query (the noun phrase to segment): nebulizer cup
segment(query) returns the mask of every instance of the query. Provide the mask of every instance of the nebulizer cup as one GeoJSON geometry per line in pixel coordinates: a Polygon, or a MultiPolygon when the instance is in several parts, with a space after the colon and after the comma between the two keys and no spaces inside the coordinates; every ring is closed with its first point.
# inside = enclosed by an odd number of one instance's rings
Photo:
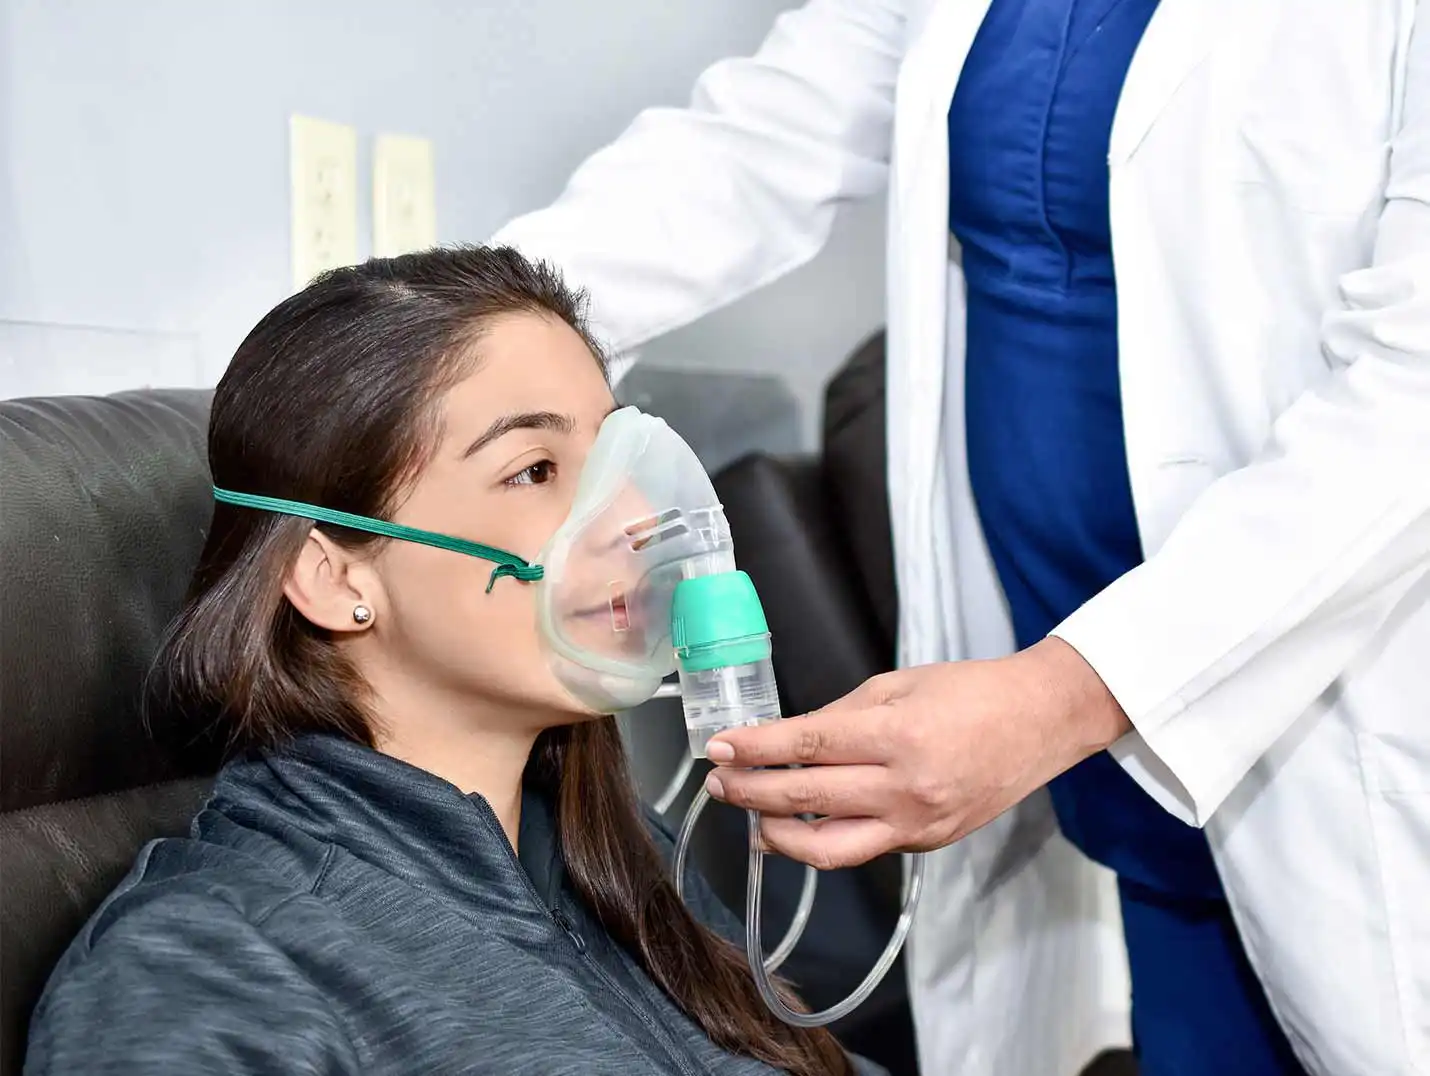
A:
{"type": "MultiPolygon", "coordinates": [[[[771,639],[761,602],[747,573],[733,570],[707,575],[694,575],[679,582],[673,596],[671,626],[692,757],[704,758],[711,737],[731,729],[777,721],[782,717],[773,666],[771,639]]],[[[915,856],[906,873],[901,913],[888,945],[860,985],[840,1003],[813,1014],[790,1008],[770,978],[794,950],[808,924],[817,890],[818,871],[806,865],[799,902],[791,926],[772,954],[764,955],[762,940],[762,897],[764,853],[758,811],[747,811],[749,853],[746,904],[746,955],[763,1001],[780,1019],[794,1026],[819,1027],[851,1013],[872,994],[897,959],[912,926],[922,888],[924,869],[923,855],[915,856]]],[[[702,788],[686,815],[678,839],[674,868],[677,887],[683,892],[686,860],[693,832],[710,794],[702,788]]]]}

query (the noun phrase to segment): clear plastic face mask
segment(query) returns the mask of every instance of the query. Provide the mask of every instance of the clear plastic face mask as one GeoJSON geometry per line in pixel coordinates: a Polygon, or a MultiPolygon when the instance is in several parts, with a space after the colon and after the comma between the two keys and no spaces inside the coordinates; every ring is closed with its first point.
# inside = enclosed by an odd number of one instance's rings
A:
{"type": "Polygon", "coordinates": [[[671,607],[676,584],[683,578],[734,570],[733,548],[728,527],[711,481],[692,449],[663,421],[628,407],[612,413],[604,422],[584,464],[571,512],[539,556],[544,575],[537,587],[538,624],[554,673],[572,697],[597,712],[617,712],[648,700],[676,666],[671,633],[671,607]]]}

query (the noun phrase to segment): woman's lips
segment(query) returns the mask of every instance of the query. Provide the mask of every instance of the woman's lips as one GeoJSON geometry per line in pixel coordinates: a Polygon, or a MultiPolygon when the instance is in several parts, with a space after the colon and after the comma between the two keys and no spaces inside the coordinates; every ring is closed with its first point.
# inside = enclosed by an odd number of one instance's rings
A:
{"type": "Polygon", "coordinates": [[[622,632],[629,630],[631,626],[631,615],[624,593],[616,593],[604,602],[579,608],[568,614],[574,619],[595,620],[609,623],[613,631],[622,632]]]}

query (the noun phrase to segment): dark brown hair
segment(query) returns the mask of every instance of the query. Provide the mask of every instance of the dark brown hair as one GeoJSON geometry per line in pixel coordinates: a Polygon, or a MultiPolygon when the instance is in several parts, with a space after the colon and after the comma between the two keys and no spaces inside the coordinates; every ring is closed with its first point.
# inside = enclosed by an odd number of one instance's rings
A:
{"type": "MultiPolygon", "coordinates": [[[[207,449],[215,485],[386,519],[436,443],[435,403],[470,368],[483,331],[500,315],[523,312],[559,319],[581,334],[601,362],[585,322],[583,297],[567,289],[557,272],[507,249],[463,247],[371,261],[325,274],[268,313],[239,347],[214,396],[207,449]]],[[[636,957],[653,980],[720,1046],[801,1076],[853,1074],[853,1066],[828,1031],[791,1028],[769,1013],[756,991],[743,952],[698,924],[681,902],[641,812],[616,723],[606,719],[546,730],[539,739],[527,771],[555,797],[560,843],[572,883],[609,933],[636,957]]],[[[283,582],[313,523],[218,503],[189,598],[157,661],[151,702],[156,715],[199,723],[233,747],[279,748],[294,735],[319,731],[373,746],[376,739],[363,682],[327,634],[300,615],[283,595],[283,582]]],[[[320,523],[333,540],[353,549],[386,539],[320,523]]]]}

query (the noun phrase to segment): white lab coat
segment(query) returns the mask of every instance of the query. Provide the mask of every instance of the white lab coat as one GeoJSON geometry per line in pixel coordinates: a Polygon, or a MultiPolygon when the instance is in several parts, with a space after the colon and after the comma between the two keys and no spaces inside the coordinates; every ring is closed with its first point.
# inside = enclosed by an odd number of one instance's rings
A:
{"type": "MultiPolygon", "coordinates": [[[[1122,399],[1132,488],[1147,560],[1057,629],[1100,672],[1136,726],[1115,753],[1137,780],[1176,816],[1205,825],[1250,956],[1302,1061],[1313,1074],[1377,1076],[1430,1072],[1430,28],[1412,36],[1419,0],[1162,0],[1129,71],[1110,146],[1112,234],[1119,286],[1122,399]]],[[[756,57],[717,64],[701,77],[688,110],[653,109],[579,168],[554,206],[513,223],[497,237],[555,261],[592,293],[597,329],[622,353],[753,290],[811,258],[825,241],[838,205],[888,188],[889,479],[901,609],[900,660],[906,665],[1004,652],[1012,636],[972,505],[962,457],[962,277],[947,238],[947,103],[989,0],[814,0],[781,18],[756,57]]],[[[910,960],[923,1070],[930,1076],[1070,1076],[1101,1044],[1125,1038],[1125,973],[1108,924],[1106,878],[1053,833],[1043,794],[959,844],[935,854],[910,960]]]]}

